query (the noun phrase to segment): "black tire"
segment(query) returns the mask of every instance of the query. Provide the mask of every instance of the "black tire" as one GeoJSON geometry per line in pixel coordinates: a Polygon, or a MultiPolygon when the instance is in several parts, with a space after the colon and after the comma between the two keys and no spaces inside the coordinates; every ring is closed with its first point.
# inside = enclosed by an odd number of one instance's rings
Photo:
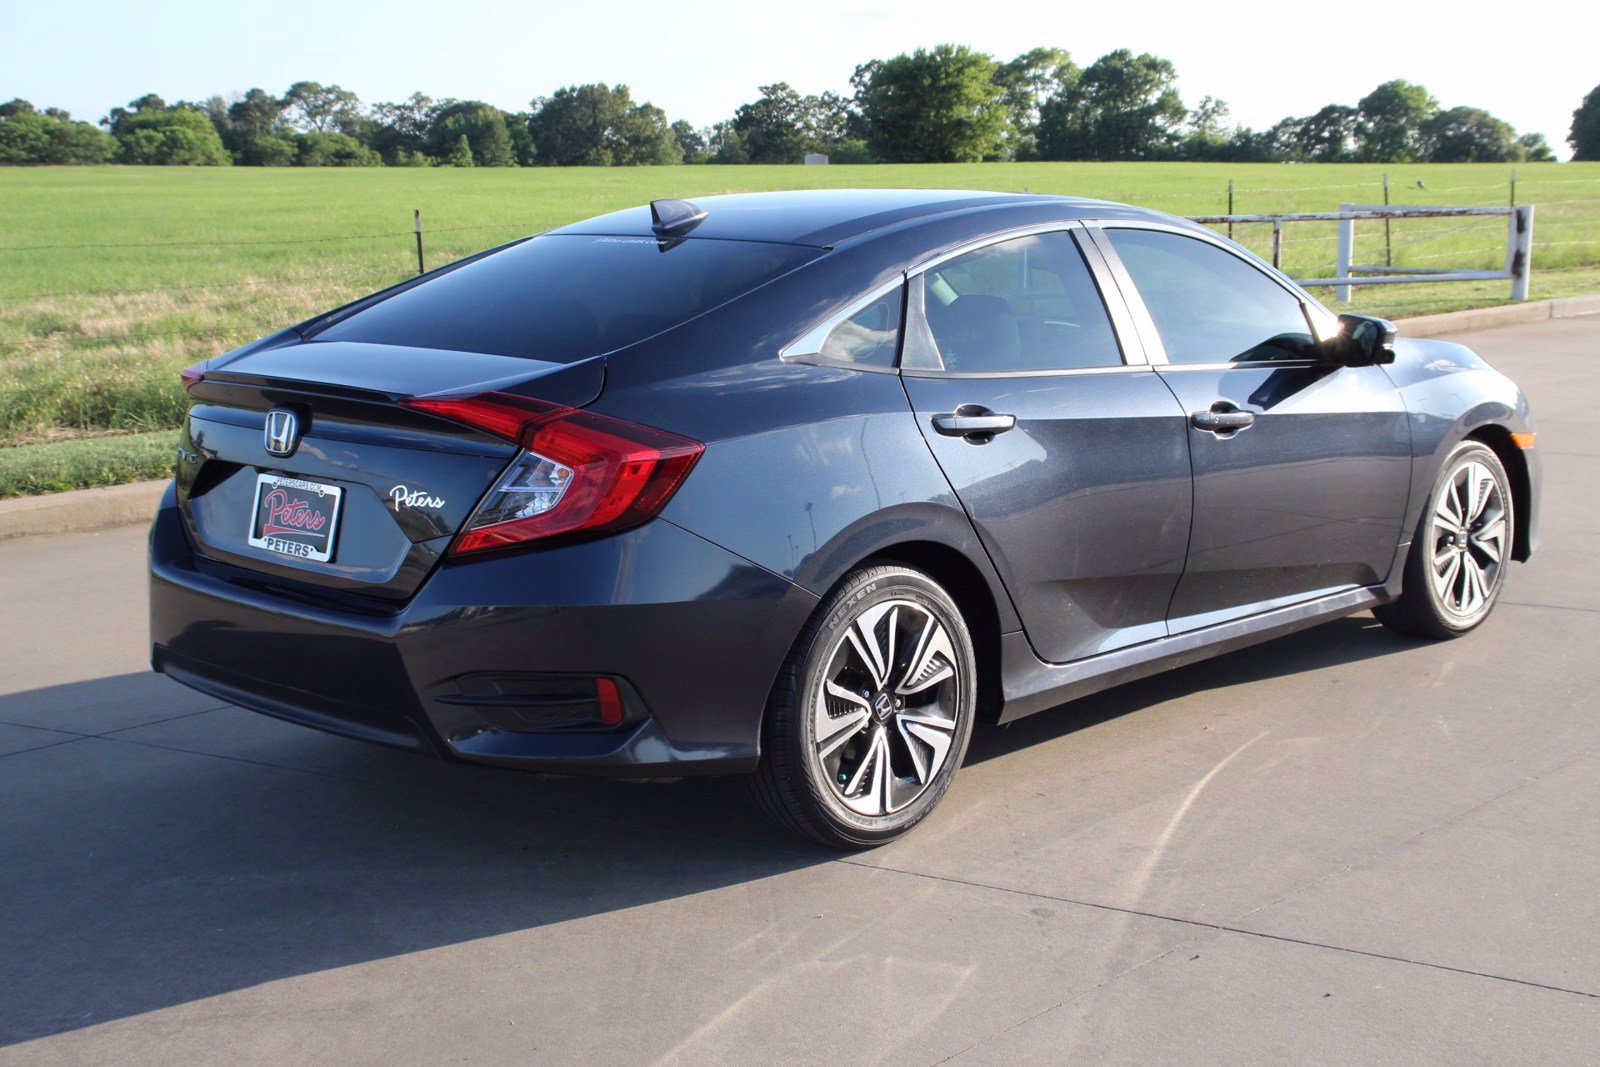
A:
{"type": "Polygon", "coordinates": [[[1406,559],[1400,598],[1374,609],[1374,615],[1389,629],[1415,636],[1435,640],[1456,638],[1480,626],[1490,613],[1504,584],[1506,568],[1510,561],[1515,528],[1512,493],[1507,475],[1497,455],[1482,443],[1468,439],[1455,447],[1446,459],[1424,507],[1406,559]],[[1486,493],[1485,519],[1476,522],[1468,515],[1468,536],[1458,545],[1457,535],[1437,526],[1436,511],[1445,501],[1447,484],[1451,486],[1451,502],[1461,503],[1461,480],[1482,481],[1475,471],[1485,472],[1494,482],[1493,497],[1486,493]],[[1502,524],[1497,547],[1499,559],[1489,564],[1486,544],[1477,537],[1494,523],[1502,524]],[[1473,577],[1465,572],[1469,565],[1477,566],[1477,588],[1461,596],[1462,583],[1473,577]],[[1469,561],[1458,564],[1458,580],[1448,580],[1451,553],[1469,561]],[[1474,599],[1469,610],[1463,610],[1463,600],[1474,599]]]}
{"type": "Polygon", "coordinates": [[[945,793],[966,752],[974,717],[977,672],[970,634],[952,597],[927,575],[902,566],[882,565],[863,568],[847,576],[819,607],[798,638],[773,688],[763,725],[763,755],[749,785],[759,806],[780,826],[794,834],[838,849],[866,849],[900,838],[929,814],[945,793]],[[865,618],[877,639],[878,658],[891,660],[875,681],[857,622],[865,618]],[[838,699],[844,680],[862,679],[861,687],[849,686],[848,701],[838,699]],[[931,676],[944,679],[918,692],[910,689],[931,676]],[[933,620],[949,640],[943,641],[928,620],[933,620]],[[868,717],[858,730],[852,725],[863,713],[868,717]],[[914,674],[915,658],[925,669],[914,674]]]}

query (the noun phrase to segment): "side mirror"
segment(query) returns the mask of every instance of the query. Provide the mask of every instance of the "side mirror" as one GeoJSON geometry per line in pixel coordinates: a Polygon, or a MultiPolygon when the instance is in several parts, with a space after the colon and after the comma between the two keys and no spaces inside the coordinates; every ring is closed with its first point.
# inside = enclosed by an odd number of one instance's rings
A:
{"type": "Polygon", "coordinates": [[[1352,314],[1341,314],[1338,319],[1341,326],[1341,334],[1330,342],[1329,350],[1332,361],[1348,366],[1365,366],[1393,363],[1395,358],[1394,345],[1397,335],[1396,327],[1386,319],[1352,314]]]}

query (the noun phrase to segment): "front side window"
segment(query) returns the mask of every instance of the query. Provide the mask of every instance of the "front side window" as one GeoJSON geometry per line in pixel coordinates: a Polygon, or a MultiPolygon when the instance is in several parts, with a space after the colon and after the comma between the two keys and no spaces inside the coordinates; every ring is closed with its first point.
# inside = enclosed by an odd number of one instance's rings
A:
{"type": "Polygon", "coordinates": [[[920,286],[924,319],[941,367],[948,372],[997,374],[1120,366],[1123,359],[1107,310],[1082,254],[1070,232],[1056,232],[1018,238],[983,247],[927,270],[913,282],[920,286]]]}
{"type": "Polygon", "coordinates": [[[1203,240],[1169,232],[1113,228],[1105,231],[1147,306],[1171,363],[1182,364],[1298,359],[1312,358],[1315,343],[1301,301],[1265,273],[1236,256],[1203,240]]]}

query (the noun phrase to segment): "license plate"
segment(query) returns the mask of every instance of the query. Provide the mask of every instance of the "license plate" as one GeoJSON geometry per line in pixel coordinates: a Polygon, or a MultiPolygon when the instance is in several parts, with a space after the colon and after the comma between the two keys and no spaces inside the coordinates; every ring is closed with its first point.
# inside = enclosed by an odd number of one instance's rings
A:
{"type": "Polygon", "coordinates": [[[342,495],[341,487],[271,474],[259,474],[257,482],[253,515],[248,541],[252,546],[290,557],[322,562],[329,561],[332,557],[342,495]]]}

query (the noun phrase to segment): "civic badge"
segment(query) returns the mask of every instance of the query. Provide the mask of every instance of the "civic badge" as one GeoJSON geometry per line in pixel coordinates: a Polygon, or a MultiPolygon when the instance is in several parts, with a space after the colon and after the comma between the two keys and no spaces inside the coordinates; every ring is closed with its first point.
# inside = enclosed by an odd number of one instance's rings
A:
{"type": "Polygon", "coordinates": [[[264,429],[264,441],[266,451],[275,456],[286,457],[293,453],[298,443],[300,431],[296,414],[290,410],[278,408],[267,413],[264,429]]]}

